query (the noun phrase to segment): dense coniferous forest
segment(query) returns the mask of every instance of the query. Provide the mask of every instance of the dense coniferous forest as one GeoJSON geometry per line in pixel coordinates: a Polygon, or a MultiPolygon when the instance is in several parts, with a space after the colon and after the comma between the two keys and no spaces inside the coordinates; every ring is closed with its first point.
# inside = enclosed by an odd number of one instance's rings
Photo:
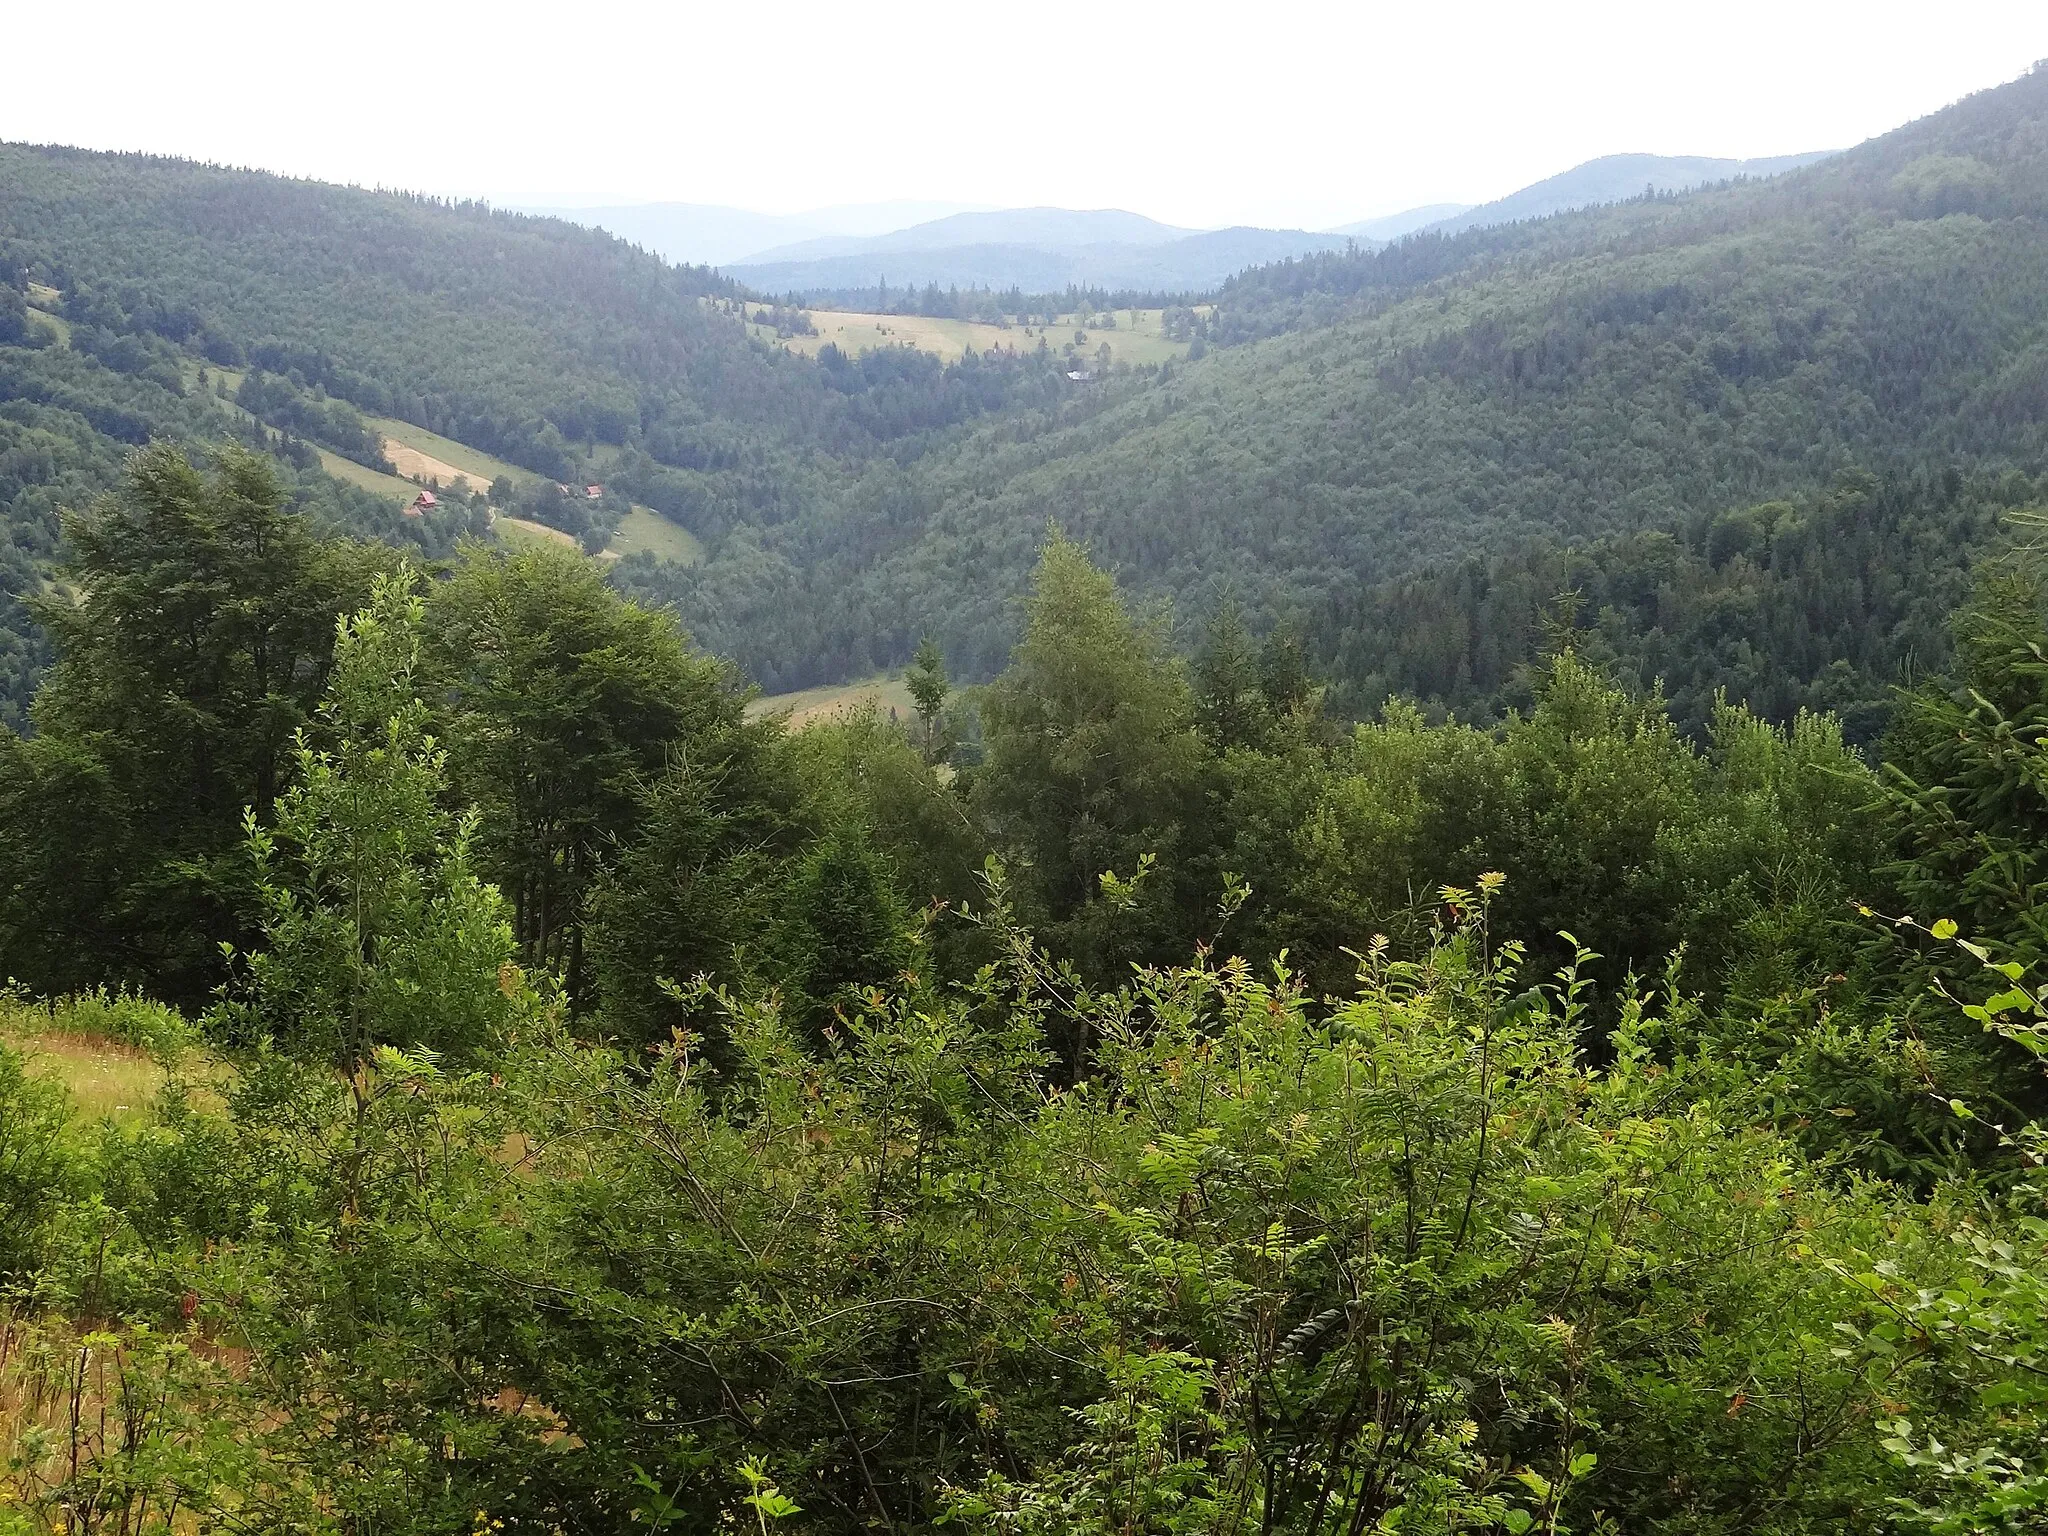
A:
{"type": "Polygon", "coordinates": [[[155,159],[0,146],[0,1536],[172,1533],[1034,1532],[1110,1536],[2013,1534],[2047,1521],[2048,759],[2047,71],[1786,178],[1247,272],[1197,311],[1206,356],[1081,382],[1049,358],[795,355],[750,339],[732,285],[557,222],[155,159]],[[501,542],[467,490],[418,516],[326,472],[382,465],[384,415],[490,450],[542,478],[493,497],[579,537],[652,504],[710,546],[701,566],[501,542]],[[887,668],[911,700],[795,721],[756,689],[887,668]]]}

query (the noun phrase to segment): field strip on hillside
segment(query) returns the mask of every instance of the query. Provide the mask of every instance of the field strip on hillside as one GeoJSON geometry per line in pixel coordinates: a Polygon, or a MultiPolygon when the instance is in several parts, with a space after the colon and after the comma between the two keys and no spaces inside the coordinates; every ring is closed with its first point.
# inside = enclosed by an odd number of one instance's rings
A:
{"type": "Polygon", "coordinates": [[[808,309],[818,335],[778,338],[773,328],[749,322],[750,334],[811,357],[829,343],[852,356],[871,349],[902,345],[952,358],[970,348],[982,354],[992,349],[1022,353],[1036,351],[1042,339],[1053,352],[1072,356],[1078,365],[1095,362],[1098,347],[1107,342],[1113,361],[1140,365],[1184,358],[1188,347],[1160,334],[1161,310],[1116,310],[1116,329],[1087,329],[1084,342],[1076,342],[1075,316],[1065,316],[1051,326],[1012,324],[1008,328],[985,322],[915,316],[808,309]]]}
{"type": "Polygon", "coordinates": [[[55,334],[57,345],[70,347],[72,339],[70,322],[58,313],[63,297],[59,290],[30,280],[27,288],[28,316],[31,325],[39,324],[55,334]]]}
{"type": "Polygon", "coordinates": [[[497,514],[491,526],[500,532],[500,537],[514,543],[542,543],[580,549],[579,541],[568,533],[534,521],[497,514]]]}
{"type": "Polygon", "coordinates": [[[382,496],[388,496],[401,501],[410,501],[417,493],[417,487],[405,480],[378,472],[316,445],[323,470],[330,476],[382,496]]]}
{"type": "Polygon", "coordinates": [[[756,719],[787,712],[790,727],[797,728],[869,705],[884,713],[893,711],[902,719],[915,714],[915,704],[899,675],[880,675],[852,683],[824,686],[785,694],[757,697],[746,706],[747,718],[756,719]]]}
{"type": "Polygon", "coordinates": [[[548,478],[475,448],[400,419],[365,416],[365,426],[385,439],[387,451],[402,474],[413,475],[391,450],[394,444],[431,466],[424,473],[448,485],[459,477],[479,491],[487,490],[498,478],[505,478],[520,486],[544,483],[548,478]]]}
{"type": "Polygon", "coordinates": [[[408,445],[386,434],[382,439],[384,453],[402,477],[422,483],[451,486],[459,482],[476,492],[488,492],[491,482],[489,477],[463,470],[408,445]]]}
{"type": "Polygon", "coordinates": [[[691,565],[701,564],[706,553],[702,542],[686,528],[650,508],[634,504],[619,526],[605,554],[614,558],[644,552],[661,559],[691,565]]]}

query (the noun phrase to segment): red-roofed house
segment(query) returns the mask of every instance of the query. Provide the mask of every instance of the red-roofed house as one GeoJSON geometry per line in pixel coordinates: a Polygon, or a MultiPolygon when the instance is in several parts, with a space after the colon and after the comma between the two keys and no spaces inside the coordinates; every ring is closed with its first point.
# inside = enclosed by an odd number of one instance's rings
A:
{"type": "Polygon", "coordinates": [[[603,486],[594,484],[585,486],[586,500],[599,500],[603,494],[603,486]]]}
{"type": "Polygon", "coordinates": [[[438,500],[431,490],[421,490],[413,501],[404,509],[407,516],[422,517],[428,511],[438,507],[438,500]]]}

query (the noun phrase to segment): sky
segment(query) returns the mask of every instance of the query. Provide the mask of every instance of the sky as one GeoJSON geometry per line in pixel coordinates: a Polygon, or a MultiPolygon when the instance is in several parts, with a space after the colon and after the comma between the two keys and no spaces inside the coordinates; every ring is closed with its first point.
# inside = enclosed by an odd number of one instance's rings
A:
{"type": "Polygon", "coordinates": [[[1208,0],[785,0],[772,7],[685,1],[357,0],[344,8],[230,0],[67,0],[31,29],[57,68],[9,68],[0,97],[0,138],[169,153],[332,180],[548,207],[675,200],[787,213],[829,205],[911,198],[988,206],[1121,207],[1192,228],[1237,224],[1321,228],[1429,202],[1481,202],[1600,154],[1620,152],[1754,156],[1847,146],[2016,75],[2048,54],[2045,0],[1735,0],[1681,5],[1644,0],[1212,3],[1208,0]]]}

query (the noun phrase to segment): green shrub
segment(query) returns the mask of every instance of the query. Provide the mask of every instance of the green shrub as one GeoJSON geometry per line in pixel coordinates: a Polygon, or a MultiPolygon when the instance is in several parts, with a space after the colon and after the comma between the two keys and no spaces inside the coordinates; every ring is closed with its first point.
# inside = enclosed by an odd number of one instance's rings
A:
{"type": "Polygon", "coordinates": [[[43,1235],[70,1182],[73,1166],[63,1138],[69,1117],[68,1098],[63,1087],[28,1076],[20,1054],[0,1044],[0,1279],[15,1280],[35,1268],[43,1235]]]}
{"type": "Polygon", "coordinates": [[[102,1038],[151,1053],[160,1058],[175,1058],[199,1038],[193,1024],[171,1006],[137,994],[100,988],[51,1001],[43,1010],[48,1022],[42,1026],[53,1031],[102,1038]]]}

